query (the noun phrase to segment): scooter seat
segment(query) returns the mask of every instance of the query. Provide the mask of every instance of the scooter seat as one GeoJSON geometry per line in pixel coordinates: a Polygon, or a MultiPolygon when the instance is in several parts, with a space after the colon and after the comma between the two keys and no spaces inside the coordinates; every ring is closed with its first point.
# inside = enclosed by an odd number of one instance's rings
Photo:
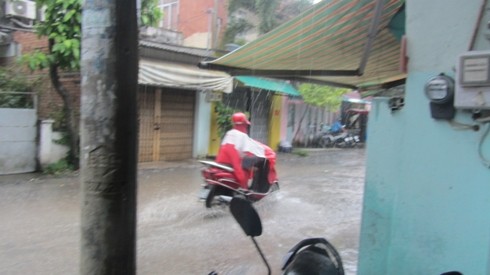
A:
{"type": "Polygon", "coordinates": [[[209,167],[202,170],[202,174],[204,178],[209,179],[217,180],[220,179],[226,179],[234,181],[236,181],[235,175],[231,172],[225,171],[219,168],[211,167],[209,167]]]}
{"type": "Polygon", "coordinates": [[[235,181],[236,181],[236,179],[233,173],[225,172],[216,172],[218,173],[214,173],[214,175],[216,178],[225,179],[231,179],[235,181]]]}

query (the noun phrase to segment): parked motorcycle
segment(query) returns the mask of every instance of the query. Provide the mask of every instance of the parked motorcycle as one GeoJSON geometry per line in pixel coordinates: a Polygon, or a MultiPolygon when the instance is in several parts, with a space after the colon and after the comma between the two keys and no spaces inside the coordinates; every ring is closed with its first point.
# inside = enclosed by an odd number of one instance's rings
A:
{"type": "Polygon", "coordinates": [[[359,135],[357,135],[350,133],[345,133],[343,136],[335,140],[333,147],[344,148],[352,148],[357,147],[360,142],[360,140],[359,135]]]}
{"type": "MultiPolygon", "coordinates": [[[[341,257],[333,245],[323,238],[309,238],[301,241],[296,245],[290,249],[284,258],[281,269],[284,275],[321,275],[344,275],[344,271],[341,257]]],[[[254,237],[262,235],[262,226],[260,218],[256,210],[248,200],[238,197],[233,197],[230,203],[230,211],[243,230],[246,235],[250,236],[266,267],[269,275],[271,274],[271,268],[265,256],[254,237]]],[[[210,274],[216,275],[217,273],[213,271],[210,274]]]]}
{"type": "Polygon", "coordinates": [[[320,147],[325,148],[330,148],[335,146],[340,143],[347,137],[348,133],[343,131],[341,132],[332,133],[334,132],[328,132],[321,137],[319,141],[320,147]]]}
{"type": "Polygon", "coordinates": [[[239,195],[244,197],[250,201],[257,201],[265,197],[274,191],[279,190],[279,184],[275,168],[276,156],[275,152],[267,146],[264,144],[266,161],[262,159],[254,157],[250,158],[245,158],[242,162],[253,170],[259,164],[257,164],[260,159],[261,173],[253,173],[253,179],[250,188],[246,190],[241,187],[234,174],[234,169],[226,164],[218,163],[214,161],[199,161],[206,166],[201,171],[204,181],[200,193],[199,198],[204,201],[205,207],[210,208],[214,205],[225,205],[229,203],[233,197],[239,195]]]}
{"type": "Polygon", "coordinates": [[[351,148],[358,147],[360,143],[360,137],[358,132],[342,128],[342,130],[337,132],[333,132],[329,131],[321,137],[319,142],[321,147],[324,148],[336,147],[339,148],[351,148]]]}

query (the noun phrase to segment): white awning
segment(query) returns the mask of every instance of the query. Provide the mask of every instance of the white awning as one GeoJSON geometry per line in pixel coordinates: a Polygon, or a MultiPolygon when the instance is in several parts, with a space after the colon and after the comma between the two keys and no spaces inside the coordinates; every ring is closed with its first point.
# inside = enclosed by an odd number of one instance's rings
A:
{"type": "Polygon", "coordinates": [[[220,91],[231,94],[233,86],[233,77],[221,71],[207,70],[201,69],[196,66],[157,60],[141,59],[139,61],[139,72],[138,83],[142,85],[148,85],[162,87],[170,87],[197,90],[207,90],[220,91]]]}

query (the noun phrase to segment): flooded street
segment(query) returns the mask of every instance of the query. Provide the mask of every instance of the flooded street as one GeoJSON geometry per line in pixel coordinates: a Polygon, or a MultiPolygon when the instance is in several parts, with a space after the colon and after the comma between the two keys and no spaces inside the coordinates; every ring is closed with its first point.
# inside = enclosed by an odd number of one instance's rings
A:
{"type": "MultiPolygon", "coordinates": [[[[197,198],[202,179],[200,173],[201,166],[196,160],[159,167],[144,166],[139,170],[137,262],[138,274],[207,274],[213,270],[221,274],[266,274],[267,270],[253,244],[235,221],[227,208],[223,207],[208,209],[197,198]]],[[[313,237],[324,237],[337,247],[342,257],[346,274],[356,274],[356,269],[365,167],[365,154],[363,149],[308,150],[308,156],[302,157],[291,154],[279,154],[277,168],[281,190],[255,204],[263,223],[263,235],[256,238],[270,264],[273,274],[280,274],[281,259],[291,247],[304,238],[313,237]]],[[[78,176],[74,175],[66,177],[57,177],[33,174],[0,176],[0,218],[2,222],[0,229],[0,274],[78,274],[79,257],[80,207],[78,176]]]]}

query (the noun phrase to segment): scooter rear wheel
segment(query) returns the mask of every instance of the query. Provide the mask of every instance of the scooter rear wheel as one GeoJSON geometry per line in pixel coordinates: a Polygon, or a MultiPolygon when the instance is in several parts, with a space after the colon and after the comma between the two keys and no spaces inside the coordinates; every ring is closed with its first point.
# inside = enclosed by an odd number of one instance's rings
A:
{"type": "Polygon", "coordinates": [[[270,188],[271,193],[272,192],[277,191],[281,188],[279,188],[279,184],[280,183],[276,182],[272,184],[270,188]]]}
{"type": "Polygon", "coordinates": [[[207,196],[205,201],[205,205],[207,208],[211,208],[212,207],[212,203],[214,199],[216,191],[217,186],[215,185],[210,185],[209,190],[208,196],[207,196]]]}
{"type": "Polygon", "coordinates": [[[328,137],[324,138],[322,138],[319,143],[320,143],[320,147],[325,148],[327,148],[332,147],[333,143],[331,139],[328,137]]]}

